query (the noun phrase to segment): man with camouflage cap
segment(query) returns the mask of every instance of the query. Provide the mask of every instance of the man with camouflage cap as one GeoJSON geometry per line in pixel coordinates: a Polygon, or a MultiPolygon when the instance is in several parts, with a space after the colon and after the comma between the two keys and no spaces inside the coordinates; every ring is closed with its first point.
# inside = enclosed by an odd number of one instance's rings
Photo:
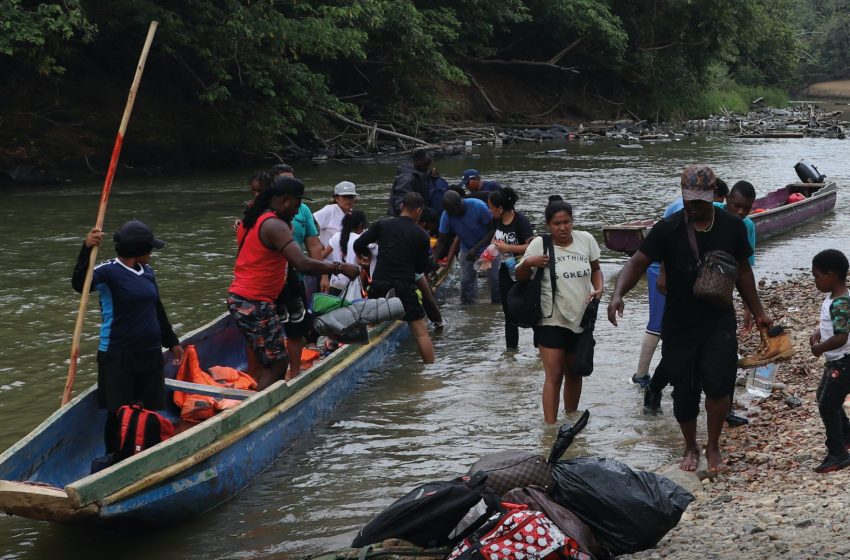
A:
{"type": "Polygon", "coordinates": [[[684,209],[657,223],[619,275],[608,309],[609,320],[615,325],[624,308],[623,298],[635,285],[652,261],[664,262],[667,278],[667,299],[662,322],[662,359],[659,366],[669,377],[673,386],[674,413],[683,434],[685,449],[680,468],[686,471],[697,470],[701,453],[696,439],[696,424],[702,392],[706,394],[708,445],[705,449],[709,473],[715,473],[723,468],[719,440],[735,384],[737,355],[736,316],[732,305],[720,306],[694,296],[693,289],[699,264],[693,256],[688,230],[693,228],[700,261],[708,251],[726,251],[738,262],[737,288],[743,300],[752,311],[759,327],[769,327],[772,322],[761,305],[748,259],[752,252],[744,225],[739,217],[714,207],[715,174],[709,166],[690,165],[682,172],[681,181],[684,209]]]}

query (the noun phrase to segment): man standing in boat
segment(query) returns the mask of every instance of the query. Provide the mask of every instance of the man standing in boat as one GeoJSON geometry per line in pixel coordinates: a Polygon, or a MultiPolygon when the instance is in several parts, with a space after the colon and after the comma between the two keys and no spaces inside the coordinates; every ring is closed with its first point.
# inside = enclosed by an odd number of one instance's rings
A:
{"type": "MultiPolygon", "coordinates": [[[[95,267],[92,274],[91,290],[99,292],[102,321],[97,358],[98,370],[98,406],[107,410],[104,436],[107,455],[117,451],[119,428],[117,414],[120,407],[137,403],[150,410],[161,410],[165,408],[165,391],[162,348],[169,348],[177,364],[182,360],[183,351],[164,310],[153,271],[149,265],[152,250],[164,248],[164,242],[156,238],[150,228],[140,221],[132,220],[124,224],[113,236],[117,257],[95,267]]],[[[82,293],[92,247],[101,246],[103,233],[97,229],[91,229],[80,251],[72,276],[72,288],[82,293]]]]}
{"type": "Polygon", "coordinates": [[[697,264],[693,255],[688,228],[692,229],[700,261],[708,251],[723,251],[731,255],[738,264],[736,285],[744,302],[752,312],[759,327],[768,328],[772,322],[765,312],[759,299],[748,258],[752,253],[744,225],[739,218],[713,206],[715,179],[714,172],[708,167],[692,165],[684,170],[681,181],[685,209],[656,224],[620,273],[608,309],[608,318],[615,326],[624,309],[623,298],[636,284],[652,261],[663,261],[667,277],[667,301],[661,327],[663,343],[660,368],[668,375],[673,385],[674,413],[683,435],[685,449],[680,468],[686,471],[697,470],[700,452],[696,437],[696,424],[702,392],[706,395],[708,445],[706,451],[708,470],[715,473],[723,468],[719,440],[735,383],[737,355],[736,319],[733,305],[720,305],[695,297],[693,289],[697,276],[697,264]]]}
{"type": "Polygon", "coordinates": [[[417,193],[425,200],[429,195],[430,172],[432,161],[431,153],[424,149],[417,149],[412,156],[412,162],[403,164],[398,167],[389,198],[387,216],[400,216],[402,203],[407,193],[417,193]]]}
{"type": "Polygon", "coordinates": [[[290,224],[302,203],[305,185],[296,178],[278,176],[273,185],[258,196],[252,206],[246,209],[239,235],[239,247],[234,268],[234,278],[230,286],[227,301],[228,311],[247,340],[257,362],[250,361],[249,372],[258,382],[258,389],[263,389],[282,378],[288,361],[283,341],[282,322],[276,303],[286,281],[288,262],[298,271],[315,274],[342,274],[353,279],[360,273],[356,265],[327,262],[306,257],[294,241],[290,224]]]}

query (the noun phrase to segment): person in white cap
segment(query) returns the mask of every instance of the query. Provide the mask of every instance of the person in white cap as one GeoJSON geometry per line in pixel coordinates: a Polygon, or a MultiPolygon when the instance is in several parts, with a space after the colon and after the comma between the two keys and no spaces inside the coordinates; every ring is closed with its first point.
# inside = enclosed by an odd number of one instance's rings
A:
{"type": "MultiPolygon", "coordinates": [[[[331,238],[342,230],[342,220],[345,215],[350,214],[355,205],[357,196],[356,185],[349,181],[342,181],[334,186],[333,204],[329,204],[312,214],[319,227],[319,239],[324,247],[328,247],[331,238]]],[[[323,276],[319,287],[320,291],[327,292],[329,285],[329,280],[328,276],[323,276]]]]}

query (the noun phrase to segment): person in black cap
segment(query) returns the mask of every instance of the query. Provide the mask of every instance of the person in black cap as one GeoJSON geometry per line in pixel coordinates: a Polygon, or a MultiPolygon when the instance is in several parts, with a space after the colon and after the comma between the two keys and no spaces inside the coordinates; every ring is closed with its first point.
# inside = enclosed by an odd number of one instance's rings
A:
{"type": "Polygon", "coordinates": [[[359,275],[359,269],[356,265],[312,259],[304,255],[293,237],[291,222],[304,198],[304,184],[296,178],[278,176],[270,188],[266,189],[244,213],[242,227],[238,233],[239,248],[227,299],[227,307],[237,326],[247,340],[249,347],[249,373],[257,380],[259,389],[264,389],[281,378],[286,370],[288,359],[284,345],[281,315],[277,302],[286,282],[289,262],[297,271],[315,274],[342,274],[353,279],[359,275]]]}
{"type": "MultiPolygon", "coordinates": [[[[183,351],[168,319],[161,301],[154,273],[149,264],[152,250],[164,248],[165,243],[157,238],[146,224],[136,220],[125,222],[113,236],[117,257],[96,266],[93,271],[91,290],[99,292],[102,321],[97,358],[98,368],[98,406],[108,410],[104,433],[107,454],[117,451],[118,431],[117,411],[122,406],[138,402],[148,410],[160,410],[165,407],[164,362],[161,347],[170,349],[175,363],[182,361],[183,351]]],[[[103,232],[95,228],[90,231],[79,253],[72,277],[72,287],[78,292],[82,292],[92,247],[102,245],[103,232]]]]}

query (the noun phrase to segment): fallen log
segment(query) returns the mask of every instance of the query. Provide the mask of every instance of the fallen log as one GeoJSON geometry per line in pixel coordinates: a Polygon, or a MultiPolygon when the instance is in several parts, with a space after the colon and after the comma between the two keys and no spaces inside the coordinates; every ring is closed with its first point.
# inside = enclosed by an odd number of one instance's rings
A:
{"type": "Polygon", "coordinates": [[[422,145],[428,145],[429,143],[423,140],[414,137],[378,127],[376,124],[370,125],[359,123],[325,107],[320,109],[324,113],[350,125],[365,131],[391,137],[402,140],[406,140],[412,142],[422,145]]]}

